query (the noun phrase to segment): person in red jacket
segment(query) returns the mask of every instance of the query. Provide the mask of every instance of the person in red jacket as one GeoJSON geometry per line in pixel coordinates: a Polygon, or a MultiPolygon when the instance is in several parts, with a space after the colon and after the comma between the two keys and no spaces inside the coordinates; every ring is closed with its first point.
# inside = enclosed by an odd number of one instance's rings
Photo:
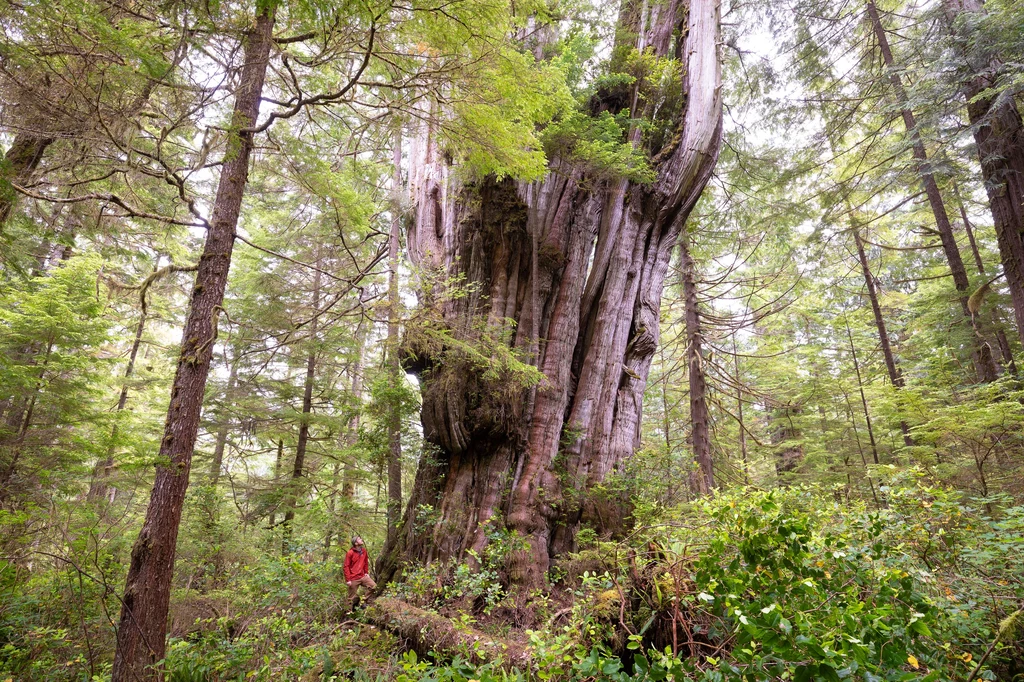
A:
{"type": "Polygon", "coordinates": [[[343,567],[348,593],[349,601],[353,609],[358,606],[360,599],[358,595],[359,587],[362,586],[369,590],[375,589],[376,584],[369,574],[369,561],[362,537],[356,536],[352,538],[352,547],[345,556],[343,567]]]}

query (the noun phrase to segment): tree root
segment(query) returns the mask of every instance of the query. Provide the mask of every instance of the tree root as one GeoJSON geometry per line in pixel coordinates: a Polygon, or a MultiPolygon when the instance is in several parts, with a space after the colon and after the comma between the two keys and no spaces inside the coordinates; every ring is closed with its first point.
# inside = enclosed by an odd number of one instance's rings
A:
{"type": "Polygon", "coordinates": [[[445,657],[461,656],[473,663],[497,662],[504,667],[527,668],[531,659],[529,651],[523,645],[491,636],[438,614],[412,606],[400,600],[391,598],[378,598],[366,611],[367,618],[378,627],[388,630],[407,641],[410,648],[421,656],[431,653],[445,657]]]}

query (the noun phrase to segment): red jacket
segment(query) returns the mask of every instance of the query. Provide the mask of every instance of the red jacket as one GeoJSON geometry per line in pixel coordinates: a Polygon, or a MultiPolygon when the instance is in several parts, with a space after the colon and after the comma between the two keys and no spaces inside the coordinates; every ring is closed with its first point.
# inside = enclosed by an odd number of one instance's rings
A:
{"type": "Polygon", "coordinates": [[[346,554],[343,567],[346,582],[356,581],[369,573],[369,566],[368,555],[364,548],[360,551],[353,547],[346,554]]]}

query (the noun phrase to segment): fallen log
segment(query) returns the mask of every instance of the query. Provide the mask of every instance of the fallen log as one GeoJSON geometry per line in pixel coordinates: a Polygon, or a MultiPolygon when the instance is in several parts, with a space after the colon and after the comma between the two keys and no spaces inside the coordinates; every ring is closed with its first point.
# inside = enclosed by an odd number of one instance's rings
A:
{"type": "Polygon", "coordinates": [[[494,662],[503,667],[525,669],[530,664],[531,658],[529,649],[521,644],[492,636],[438,614],[415,607],[395,598],[379,598],[368,607],[366,613],[368,620],[380,628],[388,630],[407,641],[409,647],[422,657],[429,653],[446,658],[462,657],[475,664],[494,662]]]}

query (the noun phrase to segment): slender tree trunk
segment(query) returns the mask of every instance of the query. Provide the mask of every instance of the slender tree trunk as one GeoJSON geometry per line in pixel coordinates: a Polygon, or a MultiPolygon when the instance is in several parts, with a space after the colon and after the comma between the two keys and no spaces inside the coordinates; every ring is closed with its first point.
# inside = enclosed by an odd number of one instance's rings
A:
{"type": "Polygon", "coordinates": [[[881,506],[871,478],[868,469],[868,463],[864,451],[858,428],[856,422],[855,413],[847,391],[839,384],[844,397],[847,409],[847,414],[850,420],[851,426],[853,431],[858,452],[864,468],[865,476],[868,480],[873,500],[878,508],[881,506]]]}
{"type": "MultiPolygon", "coordinates": [[[[88,501],[93,502],[107,498],[109,480],[114,467],[114,459],[117,443],[119,428],[116,421],[110,434],[110,443],[106,457],[94,467],[93,474],[87,496],[88,501]]],[[[132,377],[137,356],[141,343],[147,317],[146,313],[141,313],[136,328],[133,343],[131,347],[127,366],[123,376],[124,382],[121,389],[115,413],[115,418],[125,409],[129,393],[129,387],[128,382],[132,377]]]]}
{"type": "MultiPolygon", "coordinates": [[[[362,362],[366,343],[367,329],[365,320],[361,320],[355,335],[357,353],[351,367],[351,375],[350,379],[351,393],[355,408],[350,418],[346,444],[348,448],[354,447],[358,441],[361,416],[363,405],[363,386],[364,382],[362,362]]],[[[354,463],[350,460],[345,462],[342,471],[342,496],[349,501],[353,499],[355,491],[354,463]]],[[[364,288],[361,298],[361,304],[365,304],[368,300],[368,290],[364,288]]]]}
{"type": "Polygon", "coordinates": [[[314,311],[310,327],[310,349],[307,360],[303,391],[302,408],[295,454],[284,519],[282,552],[286,553],[290,548],[293,529],[292,525],[299,495],[303,492],[304,486],[302,482],[305,475],[305,462],[309,436],[309,427],[312,414],[312,400],[318,351],[317,339],[321,286],[321,276],[319,250],[318,248],[315,263],[317,268],[314,277],[312,307],[314,311]]]}
{"type": "Polygon", "coordinates": [[[743,412],[743,385],[740,372],[740,367],[739,356],[737,352],[736,338],[734,333],[733,338],[733,347],[734,369],[736,383],[737,399],[737,416],[739,431],[739,442],[742,459],[745,485],[750,485],[747,444],[746,439],[746,429],[743,412]]]}
{"type": "MultiPolygon", "coordinates": [[[[981,96],[995,85],[995,75],[1001,66],[997,55],[990,55],[984,64],[971,64],[965,47],[962,51],[971,75],[964,80],[961,88],[967,104],[968,117],[972,127],[994,224],[1006,283],[1010,291],[1019,337],[1024,344],[1024,125],[1014,96],[981,96]]],[[[981,0],[943,0],[951,31],[964,44],[969,43],[972,36],[964,35],[958,20],[959,16],[985,11],[981,0]]]]}
{"type": "MultiPolygon", "coordinates": [[[[1010,345],[1005,330],[1005,324],[998,310],[993,308],[992,315],[992,324],[1004,367],[1010,372],[1012,376],[1017,376],[1018,372],[1010,345]]],[[[960,212],[968,237],[977,270],[980,275],[985,276],[987,272],[974,236],[973,228],[966,212],[965,205],[955,184],[954,191],[960,207],[960,212]]]]}
{"type": "Polygon", "coordinates": [[[680,241],[686,337],[686,351],[689,386],[691,435],[690,443],[696,468],[691,471],[689,478],[691,491],[696,495],[707,495],[715,488],[714,471],[710,438],[710,416],[706,395],[707,391],[704,373],[704,361],[702,348],[703,334],[698,306],[695,265],[689,250],[688,238],[685,234],[680,241]]]}
{"type": "MultiPolygon", "coordinates": [[[[717,161],[721,132],[718,0],[668,0],[656,3],[626,0],[617,34],[624,55],[635,47],[653,55],[681,59],[684,97],[677,110],[658,110],[670,133],[644,138],[637,127],[625,139],[649,153],[657,179],[648,183],[587,177],[585,168],[565,159],[551,158],[551,172],[542,180],[526,184],[489,178],[470,186],[458,186],[430,129],[411,140],[410,184],[414,213],[407,235],[409,256],[421,271],[437,273],[436,281],[464,281],[468,288],[464,296],[446,297],[427,291],[447,329],[461,344],[505,344],[521,357],[530,358],[536,344],[535,364],[545,378],[536,387],[525,385],[521,371],[481,367],[479,360],[450,346],[443,353],[428,346],[409,347],[409,371],[421,371],[423,433],[432,449],[421,461],[399,533],[381,554],[381,579],[388,579],[402,561],[458,560],[469,550],[481,552],[494,525],[515,531],[529,546],[510,558],[509,573],[514,583],[537,586],[543,582],[552,557],[574,549],[576,530],[585,523],[608,535],[622,530],[623,502],[586,495],[635,450],[639,440],[642,398],[659,333],[660,297],[672,250],[717,161]],[[435,509],[437,521],[426,527],[418,513],[424,504],[435,509]],[[503,326],[506,319],[517,321],[514,329],[503,326]],[[566,496],[566,487],[583,493],[566,496]]],[[[639,118],[655,115],[633,86],[628,97],[602,89],[595,94],[590,108],[639,118]]]]}
{"type": "Polygon", "coordinates": [[[958,186],[954,183],[953,187],[954,195],[959,206],[959,209],[971,250],[977,271],[984,276],[985,273],[985,267],[975,237],[973,227],[968,217],[966,210],[965,203],[960,195],[958,186]]]}
{"type": "Polygon", "coordinates": [[[876,465],[880,464],[878,451],[865,392],[863,386],[863,381],[852,335],[848,320],[845,320],[852,360],[856,377],[865,419],[865,423],[869,438],[873,460],[876,465]]]}
{"type": "MultiPolygon", "coordinates": [[[[338,441],[343,451],[353,447],[358,441],[362,395],[361,359],[365,343],[364,326],[361,321],[355,334],[356,346],[356,355],[350,366],[350,379],[349,390],[356,407],[347,425],[347,430],[338,441]]],[[[324,542],[325,560],[329,557],[333,539],[336,534],[339,491],[340,485],[340,497],[350,502],[354,494],[354,489],[349,460],[335,460],[332,473],[332,484],[328,502],[329,518],[324,542]]]]}
{"type": "Polygon", "coordinates": [[[399,351],[399,309],[400,305],[398,279],[401,215],[400,193],[402,186],[402,134],[400,129],[394,134],[393,153],[393,191],[395,195],[389,238],[388,263],[388,318],[386,346],[388,381],[391,392],[391,403],[388,416],[388,482],[387,537],[391,543],[395,541],[401,519],[402,507],[402,443],[401,406],[398,401],[403,375],[399,351]]]}
{"type": "Polygon", "coordinates": [[[783,403],[777,403],[768,413],[769,424],[774,424],[771,429],[771,443],[777,447],[774,454],[776,474],[784,485],[788,481],[781,475],[795,470],[802,460],[804,455],[802,445],[798,440],[802,435],[793,423],[793,415],[801,413],[802,409],[799,404],[783,403]],[[792,444],[793,439],[798,441],[792,444]]]}
{"type": "MultiPolygon", "coordinates": [[[[903,376],[894,356],[887,330],[878,299],[877,289],[859,232],[854,226],[853,232],[859,260],[872,309],[874,318],[887,371],[892,386],[898,390],[904,388],[905,384],[903,376]]],[[[904,444],[908,447],[914,446],[914,442],[909,432],[909,427],[905,419],[900,419],[900,428],[903,435],[904,444]]]]}
{"type": "MultiPolygon", "coordinates": [[[[276,453],[273,478],[274,484],[276,487],[281,479],[282,474],[283,460],[284,443],[283,439],[278,439],[276,453]]],[[[277,504],[273,508],[269,516],[268,521],[269,528],[273,529],[277,525],[276,516],[276,509],[281,505],[277,504]]]]}
{"type": "Polygon", "coordinates": [[[26,402],[23,410],[16,408],[14,412],[8,419],[8,426],[13,430],[12,437],[0,440],[0,456],[4,456],[5,462],[0,461],[0,506],[1,509],[11,493],[11,484],[17,471],[17,466],[21,456],[29,430],[32,426],[34,411],[38,396],[42,390],[50,357],[53,351],[53,341],[48,341],[44,355],[39,367],[39,372],[33,392],[26,402]]]}
{"type": "Polygon", "coordinates": [[[238,364],[238,358],[233,358],[230,362],[229,374],[224,398],[225,404],[225,411],[219,415],[220,421],[217,432],[209,476],[210,485],[216,487],[222,474],[223,460],[231,425],[230,421],[227,416],[226,406],[232,402],[234,390],[237,386],[238,364]]]}
{"type": "Polygon", "coordinates": [[[925,190],[944,252],[958,293],[963,314],[975,334],[975,348],[973,359],[979,380],[983,382],[995,381],[997,372],[991,348],[980,334],[978,323],[968,309],[969,280],[938,185],[931,167],[915,116],[908,103],[909,99],[899,73],[895,69],[894,59],[885,30],[874,0],[868,0],[867,9],[884,63],[890,72],[890,79],[898,100],[906,130],[911,139],[913,155],[918,165],[917,171],[925,190]]]}
{"type": "MultiPolygon", "coordinates": [[[[350,451],[358,443],[363,403],[363,358],[366,344],[367,326],[365,318],[359,321],[354,338],[356,352],[349,369],[350,383],[350,391],[354,408],[348,424],[348,429],[343,440],[343,446],[350,451]]],[[[330,508],[332,523],[325,537],[325,552],[329,551],[332,538],[336,534],[333,529],[339,525],[335,518],[338,493],[337,490],[339,474],[340,480],[341,496],[345,502],[352,504],[355,494],[355,470],[353,460],[347,459],[335,464],[333,478],[334,482],[330,500],[330,508]]],[[[369,289],[363,289],[360,298],[360,305],[366,305],[370,297],[369,289]]]]}
{"type": "Polygon", "coordinates": [[[216,333],[217,320],[227,281],[235,232],[247,181],[249,160],[253,146],[253,134],[247,131],[256,120],[272,42],[275,3],[262,3],[254,25],[246,34],[242,69],[235,99],[232,132],[220,177],[213,213],[193,289],[163,437],[160,448],[156,477],[144,523],[133,549],[123,598],[111,682],[133,682],[158,679],[158,672],[151,666],[164,658],[169,601],[177,536],[216,333]]]}
{"type": "Polygon", "coordinates": [[[665,440],[666,454],[671,457],[673,450],[673,444],[671,436],[671,420],[669,399],[668,395],[669,383],[669,373],[664,351],[664,345],[659,348],[659,362],[662,372],[660,384],[660,392],[662,412],[662,428],[665,440]]]}

